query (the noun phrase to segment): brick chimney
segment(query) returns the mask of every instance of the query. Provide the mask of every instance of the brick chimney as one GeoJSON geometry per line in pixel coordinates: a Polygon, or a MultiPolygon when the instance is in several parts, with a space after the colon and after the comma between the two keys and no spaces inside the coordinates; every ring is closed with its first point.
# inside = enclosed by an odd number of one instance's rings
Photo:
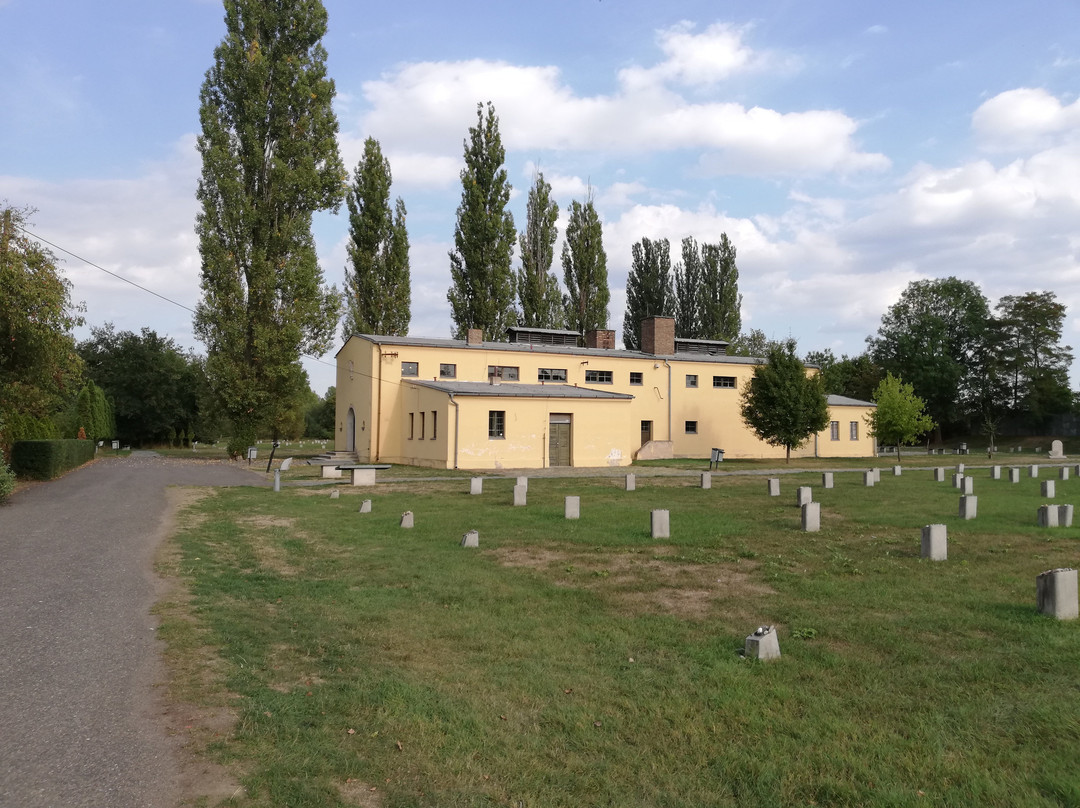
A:
{"type": "Polygon", "coordinates": [[[483,341],[483,334],[482,329],[474,328],[467,329],[466,345],[480,345],[483,341]]]}
{"type": "Polygon", "coordinates": [[[642,353],[665,356],[675,354],[675,322],[673,317],[655,316],[642,320],[641,325],[641,349],[642,353]]]}
{"type": "Polygon", "coordinates": [[[591,330],[585,333],[585,346],[589,348],[611,350],[615,348],[615,330],[591,330]]]}

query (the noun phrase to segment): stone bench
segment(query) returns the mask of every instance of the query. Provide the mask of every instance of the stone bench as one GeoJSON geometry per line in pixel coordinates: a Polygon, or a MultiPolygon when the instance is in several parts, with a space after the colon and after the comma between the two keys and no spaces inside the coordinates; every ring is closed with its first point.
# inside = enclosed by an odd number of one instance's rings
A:
{"type": "MultiPolygon", "coordinates": [[[[375,485],[376,479],[376,470],[392,468],[389,464],[382,464],[378,465],[339,465],[334,467],[339,472],[349,472],[351,477],[350,484],[354,486],[371,486],[375,485]]],[[[326,466],[324,466],[324,477],[325,473],[326,466]]]]}

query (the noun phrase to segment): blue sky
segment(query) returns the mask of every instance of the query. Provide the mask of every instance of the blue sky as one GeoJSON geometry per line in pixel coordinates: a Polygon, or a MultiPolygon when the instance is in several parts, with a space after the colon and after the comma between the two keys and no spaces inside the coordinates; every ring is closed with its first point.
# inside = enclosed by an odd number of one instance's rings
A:
{"type": "MultiPolygon", "coordinates": [[[[631,245],[644,236],[670,238],[675,256],[683,236],[712,241],[725,231],[738,249],[744,327],[798,340],[800,349],[856,354],[910,280],[954,275],[977,282],[992,305],[1003,295],[1050,289],[1069,307],[1065,342],[1080,344],[1080,5],[1055,0],[1039,3],[692,2],[640,0],[567,0],[393,4],[327,0],[329,70],[336,82],[342,156],[351,169],[367,136],[379,138],[407,207],[413,275],[412,335],[445,337],[451,329],[446,293],[463,142],[479,101],[492,100],[500,117],[517,225],[523,227],[525,195],[537,164],[552,184],[562,211],[592,188],[603,223],[611,286],[610,326],[621,328],[631,245]]],[[[194,234],[198,90],[225,28],[217,0],[0,0],[0,200],[37,209],[33,228],[41,237],[190,307],[197,303],[199,258],[194,234]]],[[[111,321],[120,329],[151,328],[193,348],[190,314],[67,257],[63,265],[91,326],[111,321]]],[[[343,214],[317,220],[316,237],[327,281],[342,285],[347,225],[343,214]]],[[[307,362],[315,390],[334,383],[331,366],[307,362]]]]}

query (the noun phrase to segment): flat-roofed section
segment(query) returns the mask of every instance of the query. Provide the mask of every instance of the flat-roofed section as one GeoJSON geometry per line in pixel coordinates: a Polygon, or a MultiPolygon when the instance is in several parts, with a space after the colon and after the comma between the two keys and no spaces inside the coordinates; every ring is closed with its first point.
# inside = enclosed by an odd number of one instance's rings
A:
{"type": "Polygon", "coordinates": [[[531,398],[598,399],[633,400],[632,395],[561,384],[540,385],[536,384],[491,384],[483,382],[447,382],[410,380],[406,383],[441,391],[456,396],[471,396],[531,398]]]}
{"type": "Polygon", "coordinates": [[[509,343],[569,346],[578,346],[581,336],[577,331],[523,327],[510,327],[507,331],[509,343]]]}

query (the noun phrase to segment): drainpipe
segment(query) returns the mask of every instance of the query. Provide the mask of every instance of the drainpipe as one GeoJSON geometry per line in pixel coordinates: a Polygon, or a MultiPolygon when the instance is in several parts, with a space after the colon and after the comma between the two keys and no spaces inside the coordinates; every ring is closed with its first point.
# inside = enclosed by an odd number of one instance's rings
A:
{"type": "Polygon", "coordinates": [[[381,436],[381,410],[382,388],[382,343],[375,342],[378,352],[377,395],[377,401],[376,416],[374,420],[375,438],[374,443],[375,449],[373,462],[378,463],[381,459],[381,450],[380,446],[381,436]]]}
{"type": "Polygon", "coordinates": [[[453,467],[456,471],[458,467],[458,458],[459,424],[460,417],[458,404],[454,398],[454,393],[449,393],[449,402],[454,406],[455,412],[454,448],[453,459],[453,467]]]}
{"type": "Polygon", "coordinates": [[[664,363],[668,371],[668,394],[667,398],[668,408],[668,441],[673,442],[672,429],[672,367],[669,362],[665,358],[664,363]]]}

